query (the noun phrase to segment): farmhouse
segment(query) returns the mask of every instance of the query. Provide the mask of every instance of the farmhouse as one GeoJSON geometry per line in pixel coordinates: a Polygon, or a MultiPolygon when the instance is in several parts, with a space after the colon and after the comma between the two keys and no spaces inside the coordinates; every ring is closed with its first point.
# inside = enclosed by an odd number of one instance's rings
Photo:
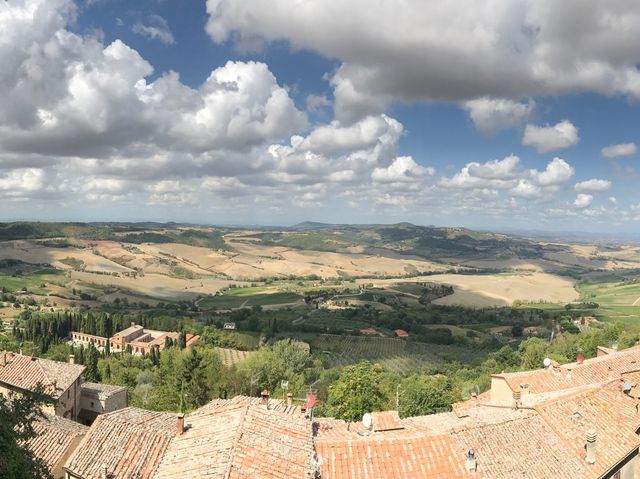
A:
{"type": "Polygon", "coordinates": [[[400,338],[405,338],[409,337],[409,333],[406,331],[401,329],[397,329],[395,330],[394,331],[395,335],[400,338]]]}
{"type": "MultiPolygon", "coordinates": [[[[75,331],[71,333],[71,338],[74,344],[86,345],[93,343],[96,348],[101,351],[105,349],[108,343],[109,347],[112,352],[123,352],[130,346],[131,352],[138,355],[149,354],[154,347],[157,350],[163,350],[167,341],[178,342],[180,337],[180,333],[149,330],[132,322],[129,328],[114,334],[111,338],[91,335],[75,331]]],[[[187,348],[199,342],[200,337],[192,334],[186,334],[186,342],[187,348]]]]}
{"type": "Polygon", "coordinates": [[[573,320],[573,323],[578,326],[592,326],[597,323],[599,322],[598,319],[592,316],[582,316],[573,320]]]}
{"type": "Polygon", "coordinates": [[[224,328],[222,329],[229,330],[236,330],[236,323],[234,322],[225,322],[224,324],[224,328]]]}
{"type": "Polygon", "coordinates": [[[379,333],[373,328],[363,328],[365,329],[360,329],[360,333],[364,335],[376,335],[379,333]]]}

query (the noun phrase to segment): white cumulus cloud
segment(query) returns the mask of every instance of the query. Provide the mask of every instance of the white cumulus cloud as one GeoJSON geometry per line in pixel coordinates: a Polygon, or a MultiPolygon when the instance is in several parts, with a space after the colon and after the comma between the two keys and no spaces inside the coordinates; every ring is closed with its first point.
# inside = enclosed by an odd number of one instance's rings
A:
{"type": "Polygon", "coordinates": [[[468,111],[470,117],[476,127],[480,130],[486,133],[493,133],[505,129],[519,126],[530,118],[535,107],[535,103],[532,101],[525,103],[515,101],[508,99],[484,97],[472,100],[463,103],[463,108],[468,111]]]}
{"type": "Polygon", "coordinates": [[[611,188],[611,182],[607,180],[597,179],[592,179],[584,181],[575,184],[574,189],[576,192],[585,193],[597,193],[606,191],[611,188]]]}
{"type": "Polygon", "coordinates": [[[588,207],[592,204],[593,200],[593,196],[592,195],[580,193],[581,194],[578,194],[574,202],[574,206],[580,209],[583,209],[588,207]]]}
{"type": "Polygon", "coordinates": [[[431,99],[462,102],[486,97],[516,99],[587,91],[640,98],[640,51],[634,46],[640,44],[640,16],[634,0],[607,2],[599,0],[547,0],[498,2],[491,0],[428,1],[406,0],[399,9],[396,2],[375,2],[360,0],[207,0],[208,21],[207,32],[216,42],[235,41],[242,47],[255,47],[265,43],[286,40],[296,49],[309,49],[342,63],[334,76],[335,106],[339,119],[353,122],[359,117],[379,113],[393,100],[409,101],[431,99]]]}
{"type": "Polygon", "coordinates": [[[637,151],[637,146],[633,143],[623,143],[609,146],[602,148],[601,153],[603,157],[610,158],[619,157],[630,156],[634,155],[637,151]]]}
{"type": "Polygon", "coordinates": [[[556,157],[550,162],[548,164],[543,172],[532,171],[531,174],[537,184],[544,186],[556,186],[566,182],[575,174],[575,169],[564,160],[556,157]]]}
{"type": "Polygon", "coordinates": [[[409,156],[397,157],[387,168],[378,168],[374,169],[371,176],[374,181],[384,183],[388,183],[414,181],[418,178],[425,176],[432,176],[435,171],[431,168],[426,168],[419,165],[409,156]]]}
{"type": "Polygon", "coordinates": [[[522,140],[523,145],[533,146],[539,153],[543,153],[556,150],[568,148],[578,143],[579,139],[578,130],[570,121],[564,120],[552,126],[538,126],[530,124],[526,126],[522,140]]]}

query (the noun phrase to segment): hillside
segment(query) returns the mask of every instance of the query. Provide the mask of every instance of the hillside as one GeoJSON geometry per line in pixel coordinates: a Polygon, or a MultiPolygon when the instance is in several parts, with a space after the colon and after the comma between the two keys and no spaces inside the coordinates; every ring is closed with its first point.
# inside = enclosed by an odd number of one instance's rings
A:
{"type": "Polygon", "coordinates": [[[640,268],[640,248],[631,246],[575,244],[529,240],[521,237],[457,228],[443,228],[402,223],[391,225],[329,225],[307,222],[287,228],[259,229],[148,223],[42,223],[23,222],[0,224],[0,252],[2,285],[8,292],[27,290],[37,303],[55,304],[56,308],[76,306],[94,307],[98,304],[124,300],[154,305],[160,301],[197,301],[202,298],[222,294],[231,286],[255,286],[257,298],[209,300],[205,304],[234,308],[258,303],[270,308],[294,304],[309,290],[350,287],[357,278],[362,286],[374,282],[388,289],[380,280],[424,282],[452,285],[454,294],[437,301],[441,304],[479,307],[511,305],[514,301],[565,303],[579,299],[572,284],[579,278],[597,281],[598,275],[615,273],[625,278],[640,268]]]}

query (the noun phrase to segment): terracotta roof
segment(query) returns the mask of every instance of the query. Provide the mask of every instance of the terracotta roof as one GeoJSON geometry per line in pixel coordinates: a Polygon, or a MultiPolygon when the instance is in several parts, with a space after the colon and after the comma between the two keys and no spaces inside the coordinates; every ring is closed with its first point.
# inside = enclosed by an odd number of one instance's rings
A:
{"type": "Polygon", "coordinates": [[[503,479],[522,477],[533,479],[559,478],[574,479],[605,477],[640,447],[640,437],[636,433],[640,426],[640,373],[633,364],[640,353],[637,347],[590,360],[581,365],[574,364],[557,367],[555,371],[547,370],[501,375],[517,383],[524,378],[534,378],[530,386],[536,394],[523,396],[523,403],[530,399],[533,406],[517,409],[493,403],[485,404],[485,396],[454,405],[454,412],[400,419],[401,429],[369,432],[359,423],[351,423],[329,418],[316,419],[314,426],[316,449],[322,465],[323,479],[378,478],[411,479],[441,477],[477,477],[503,479]],[[596,464],[587,464],[585,448],[587,430],[596,430],[596,464]],[[465,451],[473,451],[478,465],[475,472],[467,471],[465,465],[465,451]],[[623,392],[623,384],[627,382],[627,392],[623,392]]]}
{"type": "Polygon", "coordinates": [[[587,477],[587,466],[585,461],[574,452],[534,410],[477,405],[468,409],[468,416],[458,417],[452,412],[403,419],[399,421],[405,429],[367,433],[359,423],[350,424],[334,419],[318,419],[315,426],[317,451],[322,464],[323,479],[372,478],[417,479],[468,477],[480,477],[504,479],[513,477],[542,478],[570,478],[575,479],[587,477]],[[474,451],[478,467],[476,473],[467,471],[465,465],[465,452],[474,451]],[[546,439],[543,445],[539,438],[546,439]]]}
{"type": "Polygon", "coordinates": [[[68,457],[82,436],[86,434],[89,428],[72,421],[56,416],[46,415],[34,421],[33,426],[36,436],[27,442],[29,448],[35,456],[43,460],[51,472],[57,468],[61,467],[63,461],[68,457]]]}
{"type": "Polygon", "coordinates": [[[577,457],[572,449],[561,440],[539,415],[534,415],[526,418],[478,427],[467,428],[451,435],[459,446],[459,451],[473,450],[477,461],[477,471],[485,477],[499,479],[511,479],[517,477],[525,477],[531,479],[565,479],[581,479],[592,476],[585,461],[577,457]]]}
{"type": "Polygon", "coordinates": [[[453,412],[440,413],[431,415],[423,416],[410,417],[402,419],[402,423],[407,430],[411,430],[429,434],[440,434],[457,431],[469,428],[480,427],[502,423],[531,417],[535,413],[527,409],[519,409],[478,405],[479,406],[469,409],[466,416],[459,417],[453,412]]]}
{"type": "Polygon", "coordinates": [[[401,423],[398,411],[384,411],[382,412],[375,412],[371,413],[373,421],[373,430],[377,432],[390,430],[403,429],[404,427],[401,423]]]}
{"type": "Polygon", "coordinates": [[[48,394],[57,399],[83,374],[85,367],[81,365],[54,361],[27,356],[16,354],[10,356],[5,354],[8,361],[4,367],[0,366],[0,382],[22,390],[31,391],[40,383],[48,394]]]}
{"type": "Polygon", "coordinates": [[[84,382],[81,384],[82,394],[86,396],[100,398],[107,398],[120,393],[127,391],[126,387],[104,384],[95,383],[89,382],[84,382]]]}
{"type": "Polygon", "coordinates": [[[362,328],[364,329],[360,329],[360,333],[366,335],[374,335],[379,333],[374,329],[372,328],[362,328]]]}
{"type": "MultiPolygon", "coordinates": [[[[262,399],[257,397],[252,397],[240,395],[230,399],[217,399],[213,400],[192,413],[191,416],[203,414],[209,414],[217,410],[229,407],[235,405],[262,405],[262,399]]],[[[294,405],[288,406],[286,401],[277,399],[270,398],[268,401],[269,409],[276,412],[297,415],[302,414],[299,406],[294,405]]]]}
{"type": "Polygon", "coordinates": [[[169,479],[181,476],[192,478],[248,479],[252,478],[273,479],[304,479],[311,477],[312,461],[314,454],[310,421],[301,414],[291,415],[246,400],[222,405],[216,401],[216,406],[189,416],[185,420],[186,432],[173,440],[162,460],[155,478],[160,479],[169,479]]]}
{"type": "Polygon", "coordinates": [[[316,451],[321,464],[323,479],[349,479],[356,478],[379,479],[416,479],[420,478],[441,479],[483,477],[479,475],[472,475],[465,469],[464,452],[449,434],[437,435],[421,435],[413,433],[400,438],[396,437],[383,437],[373,434],[369,437],[351,438],[344,440],[329,439],[316,441],[316,451]]]}
{"type": "Polygon", "coordinates": [[[232,446],[242,417],[243,406],[237,406],[220,410],[215,415],[191,415],[185,421],[187,429],[183,435],[175,438],[170,448],[160,461],[156,479],[182,477],[196,478],[208,475],[212,477],[222,477],[229,466],[232,446]]]}
{"type": "Polygon", "coordinates": [[[566,364],[561,366],[530,371],[497,374],[492,376],[504,378],[513,391],[519,390],[523,386],[528,385],[529,393],[534,394],[573,388],[583,385],[602,383],[615,377],[619,377],[622,373],[640,370],[640,348],[631,348],[626,350],[615,352],[587,360],[582,364],[574,363],[566,364]]]}
{"type": "Polygon", "coordinates": [[[124,337],[128,336],[133,333],[141,330],[144,329],[143,326],[139,325],[133,325],[123,330],[118,332],[113,335],[113,338],[121,337],[124,336],[124,337]]]}
{"type": "Polygon", "coordinates": [[[598,346],[597,349],[598,355],[603,355],[614,354],[618,351],[615,349],[602,346],[598,346]]]}
{"type": "Polygon", "coordinates": [[[603,386],[557,401],[552,401],[537,406],[536,409],[539,413],[561,438],[574,449],[574,455],[583,459],[585,458],[585,440],[587,431],[595,430],[597,434],[596,451],[597,459],[591,470],[599,476],[626,457],[633,450],[637,450],[640,445],[640,437],[635,433],[640,421],[640,414],[636,408],[640,391],[638,384],[640,377],[637,373],[627,378],[634,385],[629,395],[622,392],[622,380],[613,380],[603,386]]]}
{"type": "Polygon", "coordinates": [[[103,466],[107,466],[107,472],[120,479],[147,479],[152,477],[171,441],[176,436],[177,415],[148,411],[132,407],[99,416],[72,456],[65,464],[65,469],[84,479],[102,479],[103,466]]]}
{"type": "Polygon", "coordinates": [[[397,329],[393,332],[399,337],[408,337],[409,335],[410,334],[406,331],[401,329],[397,329]]]}
{"type": "MultiPolygon", "coordinates": [[[[478,407],[471,409],[466,417],[459,417],[450,412],[421,416],[402,418],[399,423],[400,428],[370,433],[370,437],[402,437],[417,433],[431,435],[437,435],[444,434],[470,427],[476,427],[530,417],[536,412],[526,409],[518,409],[478,405],[478,407]]],[[[331,418],[315,418],[314,427],[315,437],[320,440],[327,439],[346,439],[362,437],[367,432],[362,423],[358,422],[349,423],[342,420],[331,418]]]]}

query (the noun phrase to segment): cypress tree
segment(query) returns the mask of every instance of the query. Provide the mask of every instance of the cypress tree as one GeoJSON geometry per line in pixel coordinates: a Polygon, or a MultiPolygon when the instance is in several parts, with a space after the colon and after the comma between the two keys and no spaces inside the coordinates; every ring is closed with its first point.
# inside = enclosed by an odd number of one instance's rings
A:
{"type": "Polygon", "coordinates": [[[92,382],[99,382],[100,380],[98,368],[98,352],[93,343],[90,343],[88,348],[87,361],[85,373],[85,380],[92,382]]]}

